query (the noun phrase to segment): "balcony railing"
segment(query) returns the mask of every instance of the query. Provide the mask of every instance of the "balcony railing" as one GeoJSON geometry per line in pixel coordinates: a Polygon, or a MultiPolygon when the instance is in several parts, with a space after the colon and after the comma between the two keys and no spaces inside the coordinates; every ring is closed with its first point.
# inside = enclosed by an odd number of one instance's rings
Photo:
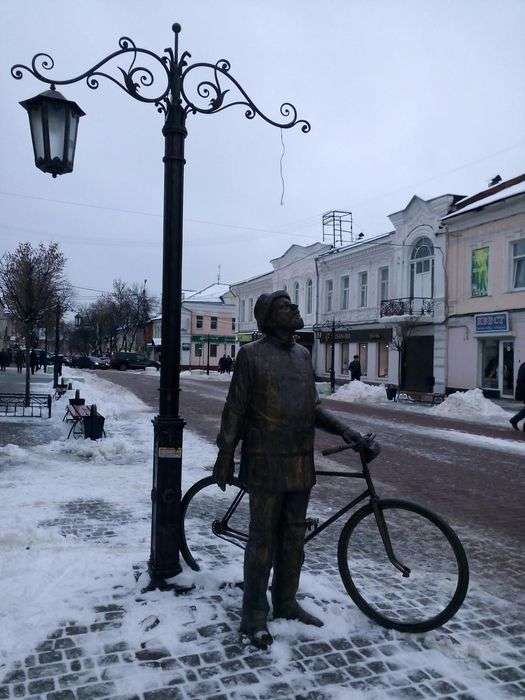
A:
{"type": "Polygon", "coordinates": [[[434,299],[430,298],[414,297],[410,298],[402,298],[385,300],[381,301],[380,313],[381,317],[403,316],[428,317],[432,317],[434,313],[434,299]]]}

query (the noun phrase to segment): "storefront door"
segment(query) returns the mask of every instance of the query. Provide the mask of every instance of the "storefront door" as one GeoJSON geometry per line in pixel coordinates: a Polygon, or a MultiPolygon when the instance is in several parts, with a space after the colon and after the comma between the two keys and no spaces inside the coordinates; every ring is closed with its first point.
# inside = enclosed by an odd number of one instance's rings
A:
{"type": "Polygon", "coordinates": [[[513,397],[514,387],[514,342],[511,340],[504,340],[492,338],[480,340],[481,344],[481,388],[497,392],[502,396],[513,397]]]}

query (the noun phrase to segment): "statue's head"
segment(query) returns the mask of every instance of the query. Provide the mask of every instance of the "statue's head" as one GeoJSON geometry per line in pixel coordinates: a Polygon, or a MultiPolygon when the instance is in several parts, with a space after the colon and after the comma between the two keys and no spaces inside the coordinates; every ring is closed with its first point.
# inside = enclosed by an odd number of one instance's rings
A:
{"type": "Polygon", "coordinates": [[[259,296],[254,308],[254,314],[260,331],[270,335],[277,331],[291,332],[303,328],[304,323],[299,312],[298,306],[292,302],[287,292],[283,290],[279,290],[269,294],[263,294],[259,296]]]}

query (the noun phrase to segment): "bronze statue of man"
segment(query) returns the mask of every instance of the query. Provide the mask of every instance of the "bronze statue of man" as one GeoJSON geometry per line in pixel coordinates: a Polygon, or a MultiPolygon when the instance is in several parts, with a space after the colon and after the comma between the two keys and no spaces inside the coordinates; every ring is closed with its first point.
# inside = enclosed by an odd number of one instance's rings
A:
{"type": "Polygon", "coordinates": [[[313,453],[315,426],[339,435],[348,443],[366,447],[361,435],[349,428],[320,406],[310,354],[308,350],[294,341],[294,333],[304,325],[297,305],[292,303],[286,291],[281,290],[259,296],[253,311],[263,338],[243,346],[239,351],[227,399],[222,413],[221,428],[217,440],[219,451],[213,472],[218,484],[223,490],[234,474],[234,453],[238,442],[242,440],[239,480],[249,494],[250,506],[249,534],[244,563],[244,588],[241,633],[259,648],[266,648],[273,640],[267,628],[268,605],[267,592],[270,571],[273,565],[272,595],[273,617],[297,620],[308,625],[322,626],[322,622],[299,606],[296,597],[302,563],[307,507],[311,489],[316,482],[313,453]]]}

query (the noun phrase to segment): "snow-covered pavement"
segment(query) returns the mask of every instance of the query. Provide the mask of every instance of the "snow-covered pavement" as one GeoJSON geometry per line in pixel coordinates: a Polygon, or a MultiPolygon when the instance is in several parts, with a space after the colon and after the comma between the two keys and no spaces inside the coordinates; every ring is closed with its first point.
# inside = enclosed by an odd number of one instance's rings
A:
{"type": "MultiPolygon", "coordinates": [[[[39,696],[52,700],[129,697],[162,700],[173,698],[313,698],[410,697],[499,698],[525,696],[524,666],[525,626],[514,594],[506,596],[504,581],[496,594],[488,578],[475,577],[463,608],[445,628],[423,635],[405,635],[383,629],[367,620],[347,597],[338,574],[333,539],[321,537],[308,547],[302,586],[307,608],[324,619],[325,628],[314,629],[290,622],[270,622],[276,641],[267,654],[239,646],[237,632],[242,592],[232,584],[241,577],[242,552],[211,536],[206,511],[194,522],[203,571],[183,573],[197,585],[190,595],[178,598],[169,593],[140,593],[145,577],[135,578],[144,568],[149,549],[152,432],[151,409],[126,390],[84,371],[69,373],[85,381],[75,384],[106,418],[107,439],[101,441],[65,440],[68,428],[61,421],[67,399],[56,401],[52,420],[38,422],[39,445],[21,441],[0,449],[0,585],[0,698],[39,696]],[[43,426],[48,426],[50,439],[44,440],[43,426]]],[[[214,445],[187,430],[185,434],[183,487],[208,473],[216,452],[214,445]]],[[[1,419],[0,430],[9,424],[10,436],[21,419],[1,419]]],[[[465,531],[470,549],[487,544],[465,531]]],[[[328,508],[318,504],[319,516],[328,508]]]]}

